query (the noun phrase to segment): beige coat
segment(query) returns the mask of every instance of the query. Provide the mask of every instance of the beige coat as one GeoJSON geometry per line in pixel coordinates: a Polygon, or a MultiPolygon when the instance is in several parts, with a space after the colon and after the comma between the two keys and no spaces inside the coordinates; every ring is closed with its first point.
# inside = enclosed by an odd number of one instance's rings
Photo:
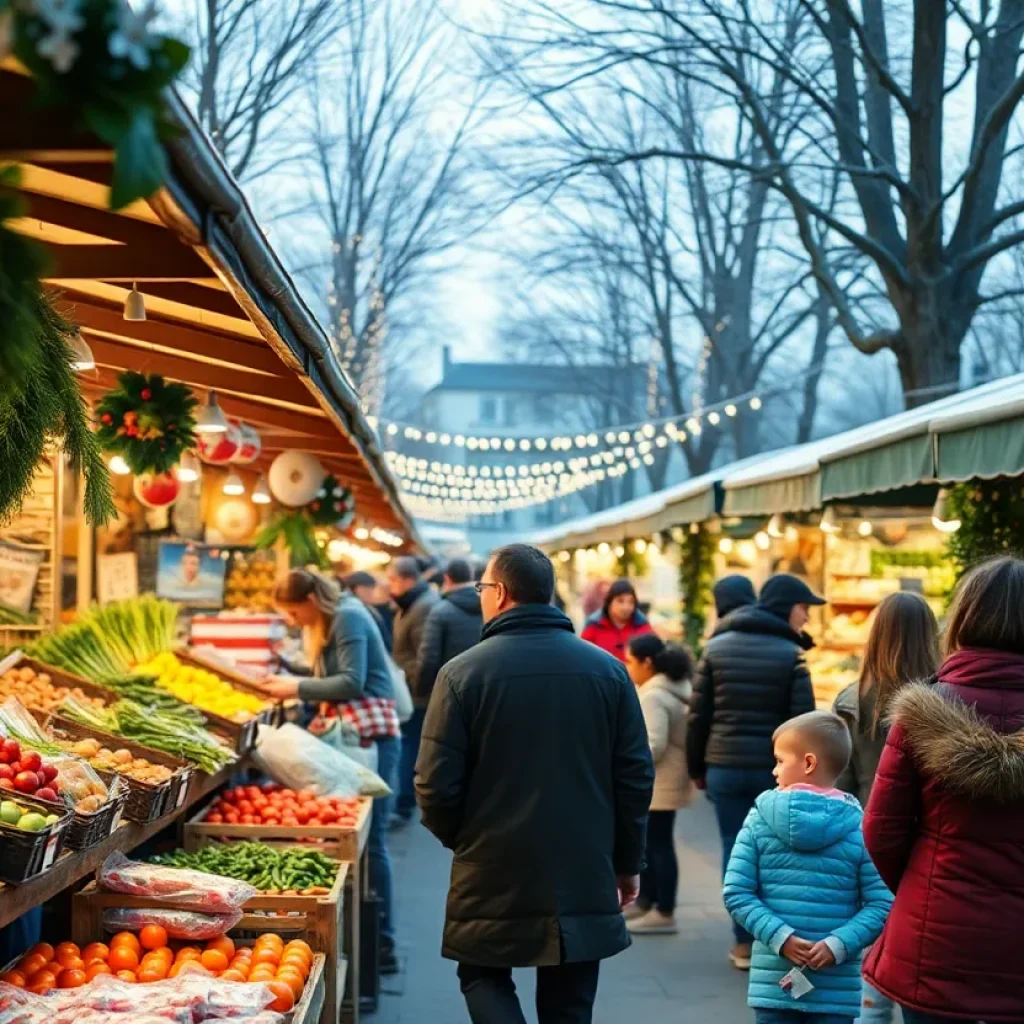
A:
{"type": "Polygon", "coordinates": [[[686,763],[687,701],[692,690],[689,681],[675,682],[662,675],[656,675],[640,688],[639,695],[646,726],[656,774],[651,810],[675,810],[690,805],[694,795],[694,787],[689,776],[686,763]]]}

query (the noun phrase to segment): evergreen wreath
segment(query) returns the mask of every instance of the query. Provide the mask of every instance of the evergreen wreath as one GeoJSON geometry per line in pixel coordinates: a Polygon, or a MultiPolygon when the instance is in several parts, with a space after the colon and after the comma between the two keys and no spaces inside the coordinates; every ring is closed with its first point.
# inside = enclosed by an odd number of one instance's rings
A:
{"type": "MultiPolygon", "coordinates": [[[[71,362],[73,356],[68,341],[76,329],[57,314],[40,283],[46,260],[39,245],[6,227],[5,221],[20,214],[20,203],[12,194],[0,192],[0,425],[0,523],[10,519],[21,509],[48,443],[60,443],[68,457],[71,470],[82,473],[85,481],[84,508],[88,521],[99,526],[115,516],[112,487],[96,436],[90,431],[87,410],[71,362]]],[[[14,187],[18,182],[15,170],[0,170],[0,186],[14,187]]]]}
{"type": "Polygon", "coordinates": [[[125,371],[119,375],[117,387],[106,393],[96,407],[97,435],[101,447],[109,453],[121,455],[134,474],[165,473],[178,464],[184,452],[194,447],[196,443],[194,411],[199,403],[187,385],[167,381],[160,375],[125,371]]]}
{"type": "Polygon", "coordinates": [[[322,486],[314,499],[305,509],[314,526],[327,527],[335,527],[342,530],[346,529],[354,519],[355,511],[355,500],[351,490],[343,486],[339,479],[331,473],[324,478],[322,486]]]}

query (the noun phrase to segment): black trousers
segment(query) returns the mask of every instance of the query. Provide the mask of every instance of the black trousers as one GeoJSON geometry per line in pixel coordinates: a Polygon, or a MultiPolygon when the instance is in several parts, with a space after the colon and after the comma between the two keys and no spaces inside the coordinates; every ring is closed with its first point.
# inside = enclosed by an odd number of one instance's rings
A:
{"type": "MultiPolygon", "coordinates": [[[[593,961],[538,968],[536,1003],[539,1024],[590,1024],[598,985],[599,961],[593,961]]],[[[517,996],[510,968],[489,968],[460,963],[458,969],[460,984],[473,1024],[527,1024],[517,996]]]]}
{"type": "Polygon", "coordinates": [[[670,915],[675,913],[678,883],[678,864],[674,844],[674,827],[676,811],[650,811],[648,816],[646,858],[647,865],[641,875],[641,884],[638,902],[643,907],[654,907],[663,914],[670,915]]]}

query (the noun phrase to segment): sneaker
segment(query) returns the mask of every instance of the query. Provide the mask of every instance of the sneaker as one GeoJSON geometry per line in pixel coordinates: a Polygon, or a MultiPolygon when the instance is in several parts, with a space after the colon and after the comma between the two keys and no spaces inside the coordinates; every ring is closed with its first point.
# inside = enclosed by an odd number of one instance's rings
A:
{"type": "Polygon", "coordinates": [[[640,918],[648,914],[651,910],[650,906],[642,904],[638,902],[634,902],[623,911],[623,916],[627,922],[640,918]]]}
{"type": "Polygon", "coordinates": [[[627,923],[627,928],[631,934],[676,934],[679,930],[675,917],[671,915],[666,915],[653,908],[646,914],[627,923]]]}
{"type": "Polygon", "coordinates": [[[742,971],[749,971],[751,967],[751,948],[750,944],[742,943],[738,943],[732,947],[729,953],[729,958],[735,968],[742,971]]]}

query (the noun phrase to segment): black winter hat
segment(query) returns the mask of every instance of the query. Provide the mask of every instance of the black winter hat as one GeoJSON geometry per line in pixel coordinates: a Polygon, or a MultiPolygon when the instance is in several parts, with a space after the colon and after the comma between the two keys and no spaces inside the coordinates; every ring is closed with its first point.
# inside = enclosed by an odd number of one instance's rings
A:
{"type": "Polygon", "coordinates": [[[713,585],[713,593],[717,616],[723,618],[738,608],[753,605],[756,601],[756,594],[752,583],[748,578],[739,574],[733,574],[722,578],[713,585]]]}
{"type": "Polygon", "coordinates": [[[762,587],[759,602],[759,606],[783,619],[788,619],[794,606],[801,604],[819,606],[827,604],[826,600],[813,592],[809,586],[797,577],[787,574],[778,574],[771,577],[762,587]]]}

